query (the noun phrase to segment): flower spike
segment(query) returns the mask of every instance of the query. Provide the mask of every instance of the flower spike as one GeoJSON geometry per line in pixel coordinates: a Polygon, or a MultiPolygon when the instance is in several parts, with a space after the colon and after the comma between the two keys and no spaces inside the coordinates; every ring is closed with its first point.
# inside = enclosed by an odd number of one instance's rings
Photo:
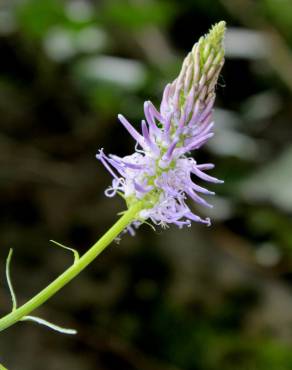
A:
{"type": "MultiPolygon", "coordinates": [[[[203,146],[213,135],[213,110],[215,98],[215,89],[219,74],[224,63],[224,49],[223,45],[225,29],[225,21],[214,24],[209,33],[199,39],[185,59],[178,77],[165,86],[159,112],[149,100],[144,103],[145,120],[142,120],[142,135],[120,113],[118,118],[136,142],[136,151],[131,155],[121,158],[115,155],[106,156],[101,149],[97,157],[109,171],[113,177],[112,185],[104,192],[109,198],[118,193],[126,200],[128,208],[139,201],[144,204],[135,221],[135,227],[149,219],[156,225],[166,227],[170,224],[174,224],[179,227],[190,226],[192,221],[210,225],[210,218],[203,219],[192,212],[187,204],[187,198],[192,199],[195,203],[207,207],[213,207],[198,194],[213,195],[214,193],[197,184],[192,180],[192,176],[208,182],[219,183],[223,182],[203,172],[214,167],[212,164],[199,164],[190,156],[190,152],[203,146]]],[[[128,227],[128,232],[133,233],[132,229],[128,227]]]]}

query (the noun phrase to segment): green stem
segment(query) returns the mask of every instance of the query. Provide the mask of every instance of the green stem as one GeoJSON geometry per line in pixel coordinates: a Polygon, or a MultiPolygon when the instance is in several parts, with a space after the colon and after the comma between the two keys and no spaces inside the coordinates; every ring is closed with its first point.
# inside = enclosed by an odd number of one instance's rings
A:
{"type": "Polygon", "coordinates": [[[45,288],[27,302],[2,318],[0,320],[0,331],[1,331],[11,326],[33,311],[40,306],[56,293],[76,276],[98,256],[137,216],[137,212],[141,211],[142,205],[140,201],[131,207],[87,252],[70,267],[45,288]]]}

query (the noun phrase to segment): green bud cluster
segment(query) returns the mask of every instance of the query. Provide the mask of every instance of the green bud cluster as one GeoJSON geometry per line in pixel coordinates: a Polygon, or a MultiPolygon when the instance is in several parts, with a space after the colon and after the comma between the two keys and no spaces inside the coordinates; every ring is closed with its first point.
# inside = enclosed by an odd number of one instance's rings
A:
{"type": "Polygon", "coordinates": [[[222,21],[213,26],[210,30],[209,33],[201,37],[187,56],[184,61],[178,78],[172,82],[170,91],[173,98],[174,104],[176,101],[182,113],[189,98],[193,100],[193,106],[196,101],[199,100],[201,104],[201,109],[203,109],[209,102],[215,98],[215,87],[217,83],[218,77],[224,63],[224,46],[223,44],[226,27],[226,23],[222,21]],[[189,97],[192,91],[192,98],[189,97]]]}

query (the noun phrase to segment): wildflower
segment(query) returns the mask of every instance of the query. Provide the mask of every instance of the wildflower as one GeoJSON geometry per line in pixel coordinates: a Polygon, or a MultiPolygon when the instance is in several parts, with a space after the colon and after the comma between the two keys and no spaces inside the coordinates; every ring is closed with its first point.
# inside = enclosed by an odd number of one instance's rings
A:
{"type": "Polygon", "coordinates": [[[149,100],[144,103],[145,120],[142,120],[141,134],[133,127],[123,115],[118,115],[119,120],[136,142],[135,152],[129,156],[121,157],[111,154],[106,156],[101,148],[97,156],[113,177],[112,185],[105,191],[106,196],[112,197],[118,194],[124,198],[128,207],[139,201],[143,201],[143,208],[137,216],[136,225],[149,219],[155,224],[165,227],[169,224],[174,224],[180,227],[190,226],[192,221],[200,222],[210,226],[210,218],[204,219],[193,213],[187,204],[187,199],[191,198],[197,204],[208,207],[213,207],[201,196],[215,194],[193,181],[194,176],[208,182],[221,183],[221,181],[204,172],[211,169],[215,166],[209,163],[199,164],[190,156],[190,152],[199,149],[213,136],[213,119],[212,115],[215,96],[215,88],[219,74],[224,62],[224,54],[223,41],[225,29],[225,22],[220,22],[213,27],[210,32],[199,40],[185,59],[178,77],[165,87],[159,111],[149,100]]]}

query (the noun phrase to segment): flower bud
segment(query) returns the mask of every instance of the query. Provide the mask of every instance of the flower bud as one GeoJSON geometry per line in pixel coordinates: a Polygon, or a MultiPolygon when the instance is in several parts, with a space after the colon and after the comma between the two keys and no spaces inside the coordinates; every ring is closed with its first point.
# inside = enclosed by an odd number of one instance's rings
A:
{"type": "Polygon", "coordinates": [[[187,56],[184,61],[179,75],[168,87],[161,105],[161,114],[163,115],[167,113],[165,108],[172,107],[172,111],[178,119],[184,115],[186,119],[193,113],[197,101],[199,101],[201,111],[210,101],[214,101],[215,95],[215,88],[219,74],[224,63],[224,47],[223,45],[225,29],[225,22],[221,21],[212,27],[208,34],[200,38],[191,51],[187,56]]]}

